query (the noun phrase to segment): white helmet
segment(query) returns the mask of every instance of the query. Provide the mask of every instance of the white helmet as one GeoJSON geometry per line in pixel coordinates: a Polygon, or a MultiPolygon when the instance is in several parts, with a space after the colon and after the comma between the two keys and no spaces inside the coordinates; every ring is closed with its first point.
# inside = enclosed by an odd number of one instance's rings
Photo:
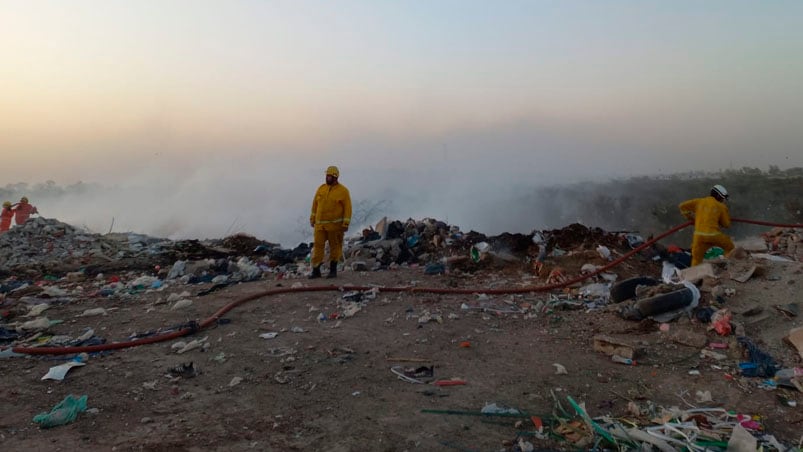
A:
{"type": "Polygon", "coordinates": [[[727,190],[722,185],[716,184],[711,190],[712,195],[715,194],[719,196],[720,198],[724,199],[728,199],[729,196],[727,190]]]}

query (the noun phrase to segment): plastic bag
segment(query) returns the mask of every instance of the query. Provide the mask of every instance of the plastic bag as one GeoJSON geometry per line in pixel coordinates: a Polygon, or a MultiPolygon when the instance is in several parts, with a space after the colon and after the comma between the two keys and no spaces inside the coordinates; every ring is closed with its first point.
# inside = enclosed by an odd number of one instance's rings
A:
{"type": "Polygon", "coordinates": [[[77,398],[70,393],[65,399],[54,407],[49,413],[46,412],[35,415],[33,421],[40,424],[41,427],[48,428],[67,424],[73,422],[76,418],[78,413],[86,411],[87,407],[87,394],[77,398]]]}
{"type": "Polygon", "coordinates": [[[668,261],[663,261],[662,268],[662,279],[666,284],[673,283],[677,283],[680,279],[678,275],[678,270],[676,266],[672,263],[668,261]]]}
{"type": "Polygon", "coordinates": [[[724,255],[724,249],[720,247],[715,246],[710,248],[706,251],[704,255],[704,259],[714,259],[724,255]]]}
{"type": "Polygon", "coordinates": [[[487,242],[480,242],[473,245],[470,250],[470,256],[473,262],[478,262],[490,251],[491,247],[487,242]]]}

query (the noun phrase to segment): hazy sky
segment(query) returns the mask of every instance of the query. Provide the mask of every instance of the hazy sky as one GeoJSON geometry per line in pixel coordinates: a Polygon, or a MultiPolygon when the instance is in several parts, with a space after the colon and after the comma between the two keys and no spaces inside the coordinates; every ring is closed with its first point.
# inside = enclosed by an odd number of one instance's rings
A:
{"type": "MultiPolygon", "coordinates": [[[[273,227],[268,218],[306,216],[309,202],[327,164],[338,164],[356,200],[406,192],[395,203],[411,206],[409,215],[422,214],[471,220],[458,206],[471,210],[471,196],[499,197],[528,184],[745,166],[803,167],[803,1],[499,1],[298,1],[109,0],[81,1],[0,1],[0,184],[52,180],[65,185],[79,180],[130,188],[131,199],[107,200],[139,210],[129,228],[151,229],[141,218],[186,211],[194,226],[182,234],[224,234],[226,227],[203,227],[206,221],[229,225],[238,216],[252,234],[273,227]],[[210,210],[229,220],[209,219],[210,210]]],[[[72,219],[70,213],[53,204],[50,215],[72,219]]],[[[105,220],[114,215],[115,207],[97,204],[105,220]]]]}

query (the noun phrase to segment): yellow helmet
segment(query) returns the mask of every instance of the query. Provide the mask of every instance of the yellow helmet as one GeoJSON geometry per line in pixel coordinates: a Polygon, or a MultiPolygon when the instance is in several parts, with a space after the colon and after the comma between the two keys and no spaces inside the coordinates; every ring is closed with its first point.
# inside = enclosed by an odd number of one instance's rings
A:
{"type": "Polygon", "coordinates": [[[28,203],[29,201],[27,197],[25,196],[23,196],[20,201],[20,202],[24,203],[28,203]]]}
{"type": "Polygon", "coordinates": [[[11,207],[12,203],[8,201],[4,201],[6,202],[3,202],[2,206],[5,208],[11,207]]]}
{"type": "Polygon", "coordinates": [[[339,177],[339,169],[335,166],[329,166],[326,171],[326,175],[330,175],[336,177],[336,178],[339,177]]]}

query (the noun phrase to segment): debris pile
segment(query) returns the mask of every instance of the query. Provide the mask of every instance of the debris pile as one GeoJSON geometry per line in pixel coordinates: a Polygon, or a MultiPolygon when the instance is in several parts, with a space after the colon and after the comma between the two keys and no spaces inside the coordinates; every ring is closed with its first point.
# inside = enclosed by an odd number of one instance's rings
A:
{"type": "MultiPolygon", "coordinates": [[[[633,232],[610,232],[577,224],[549,231],[489,236],[432,219],[383,222],[349,241],[345,265],[355,273],[403,267],[412,271],[346,275],[345,282],[363,284],[359,287],[308,287],[306,280],[284,281],[305,276],[310,247],[303,243],[291,251],[242,233],[219,240],[163,240],[136,234],[92,234],[54,220],[38,218],[0,239],[0,349],[0,358],[18,357],[10,347],[84,346],[118,342],[121,336],[133,341],[182,330],[191,331],[186,337],[148,352],[171,361],[119,373],[135,381],[131,393],[140,398],[218,401],[214,396],[225,390],[227,397],[257,384],[284,384],[277,397],[302,393],[323,406],[337,404],[322,376],[349,377],[348,397],[384,396],[388,383],[376,380],[378,361],[392,362],[381,373],[398,385],[413,385],[415,393],[432,398],[431,406],[443,408],[447,401],[459,410],[422,410],[427,414],[470,415],[457,434],[469,435],[467,424],[478,418],[501,429],[506,452],[550,447],[631,450],[728,450],[784,447],[767,431],[797,405],[803,392],[803,327],[799,326],[799,303],[793,298],[801,264],[770,254],[711,254],[704,264],[684,269],[659,261],[663,254],[651,249],[611,268],[610,264],[645,241],[633,232]],[[273,285],[339,291],[335,297],[304,296],[232,317],[217,317],[207,336],[197,335],[201,316],[240,296],[273,285]],[[756,282],[780,281],[784,297],[762,302],[746,291],[756,282]],[[738,389],[749,395],[771,391],[780,406],[752,407],[732,397],[738,389]],[[503,350],[512,350],[505,357],[525,370],[517,374],[508,363],[486,371],[480,368],[503,350]],[[520,377],[548,390],[547,394],[508,390],[520,377]],[[568,281],[593,272],[595,278],[543,291],[530,291],[535,286],[568,281]],[[392,341],[358,351],[345,341],[379,341],[383,334],[392,341]],[[263,280],[207,299],[201,297],[234,284],[263,280]],[[767,335],[762,320],[783,330],[783,338],[767,335]],[[184,379],[206,380],[190,392],[181,386],[184,379]],[[437,294],[422,299],[415,289],[436,286],[437,294]],[[444,294],[460,284],[471,287],[471,294],[444,294]],[[565,395],[571,391],[589,402],[589,408],[565,395]],[[240,366],[255,356],[263,357],[258,367],[240,366]],[[402,292],[387,290],[409,275],[402,292]],[[623,381],[634,383],[622,396],[616,386],[623,381]],[[503,293],[505,288],[527,288],[523,293],[503,293]],[[557,370],[551,379],[542,368],[552,366],[557,370]],[[485,406],[472,404],[491,393],[485,406]],[[688,406],[674,408],[675,396],[688,406]],[[266,347],[263,351],[242,332],[266,347]],[[429,279],[420,274],[447,275],[429,279]]],[[[52,366],[43,359],[32,361],[47,381],[96,377],[103,353],[92,352],[52,366]]],[[[87,396],[70,398],[37,416],[43,427],[83,421],[87,396]],[[59,410],[76,401],[79,408],[67,417],[59,410]]],[[[420,402],[402,388],[404,410],[420,402]]],[[[107,395],[98,390],[91,395],[99,406],[109,405],[107,395]]],[[[778,248],[799,240],[776,233],[778,248]]],[[[436,434],[442,445],[467,449],[436,434]]],[[[154,424],[152,417],[143,417],[142,424],[154,424]]]]}
{"type": "MultiPolygon", "coordinates": [[[[694,451],[757,450],[790,450],[772,435],[765,432],[760,416],[739,413],[720,408],[694,408],[682,410],[677,407],[661,407],[650,401],[629,401],[627,418],[605,415],[594,417],[590,416],[584,404],[576,402],[571,396],[567,396],[569,408],[564,406],[552,392],[555,407],[552,415],[531,413],[499,403],[491,403],[477,411],[423,409],[422,413],[434,415],[466,416],[466,422],[479,417],[485,424],[493,424],[510,429],[510,439],[503,441],[504,451],[535,451],[537,444],[548,441],[585,450],[659,450],[663,451],[686,450],[694,451]]],[[[467,450],[461,445],[441,440],[442,445],[461,450],[467,450]]]]}
{"type": "MultiPolygon", "coordinates": [[[[382,220],[373,228],[366,229],[361,236],[350,241],[347,246],[346,268],[362,271],[386,269],[401,265],[431,265],[431,275],[456,270],[472,273],[482,269],[512,267],[525,268],[548,280],[549,276],[572,274],[576,275],[593,270],[585,264],[590,264],[596,269],[611,261],[615,255],[622,255],[644,242],[641,237],[629,232],[607,232],[599,228],[589,228],[580,224],[572,224],[562,229],[534,231],[529,234],[511,233],[489,236],[473,231],[464,234],[457,225],[451,225],[439,220],[427,218],[422,220],[409,219],[405,222],[382,220]]],[[[642,259],[652,269],[656,268],[648,252],[642,259]]],[[[636,273],[641,269],[629,269],[636,273]]]]}
{"type": "Polygon", "coordinates": [[[779,253],[789,257],[799,262],[803,261],[803,236],[799,230],[777,227],[762,235],[770,251],[779,253]]]}
{"type": "Polygon", "coordinates": [[[12,270],[22,270],[30,268],[72,270],[91,264],[101,264],[123,259],[128,259],[140,256],[151,256],[163,252],[163,247],[168,245],[170,241],[152,238],[137,234],[112,234],[104,236],[86,232],[58,220],[36,217],[28,220],[25,224],[13,228],[6,233],[0,236],[0,262],[3,262],[0,272],[12,270]]]}
{"type": "Polygon", "coordinates": [[[268,269],[292,264],[305,258],[311,248],[306,244],[301,244],[293,250],[282,249],[279,245],[259,240],[246,234],[237,234],[220,240],[185,240],[175,241],[131,233],[114,233],[102,235],[88,232],[54,219],[36,217],[0,236],[0,275],[23,274],[34,275],[49,274],[62,274],[81,270],[90,275],[131,270],[149,271],[157,267],[165,267],[177,261],[218,260],[232,260],[236,262],[242,257],[258,258],[268,269]]]}

